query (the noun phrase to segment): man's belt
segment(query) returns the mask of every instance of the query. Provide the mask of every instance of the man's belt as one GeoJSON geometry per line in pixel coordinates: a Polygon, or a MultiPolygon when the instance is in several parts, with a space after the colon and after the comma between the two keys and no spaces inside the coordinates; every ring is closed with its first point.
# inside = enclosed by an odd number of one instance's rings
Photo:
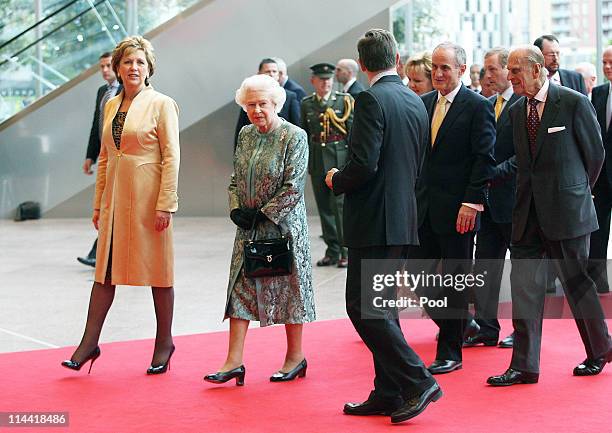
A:
{"type": "Polygon", "coordinates": [[[323,142],[316,138],[319,138],[315,136],[312,137],[312,141],[315,143],[320,144],[325,144],[335,142],[342,141],[346,139],[346,136],[342,135],[327,135],[326,140],[323,142]]]}

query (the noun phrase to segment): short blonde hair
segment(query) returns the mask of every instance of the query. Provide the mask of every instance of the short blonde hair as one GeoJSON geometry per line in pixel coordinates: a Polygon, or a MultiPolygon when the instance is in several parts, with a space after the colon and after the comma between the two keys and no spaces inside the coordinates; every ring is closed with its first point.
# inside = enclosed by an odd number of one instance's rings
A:
{"type": "Polygon", "coordinates": [[[405,65],[405,72],[407,76],[409,69],[419,70],[423,72],[426,77],[431,81],[432,61],[432,55],[429,51],[425,51],[410,57],[407,61],[405,65]]]}
{"type": "MultiPolygon", "coordinates": [[[[113,51],[111,65],[114,72],[119,82],[123,83],[119,75],[118,71],[121,60],[125,55],[128,55],[137,50],[142,50],[144,53],[147,61],[149,73],[148,77],[153,76],[155,67],[155,58],[153,46],[150,42],[141,36],[128,36],[118,44],[113,51]]],[[[148,79],[146,79],[144,84],[148,85],[148,79]]]]}
{"type": "Polygon", "coordinates": [[[239,89],[236,90],[235,99],[236,103],[242,107],[245,112],[246,110],[246,103],[245,99],[248,91],[261,91],[266,93],[269,97],[271,101],[275,106],[275,110],[277,113],[281,111],[286,99],[286,92],[274,78],[264,74],[256,74],[245,79],[242,83],[239,89]]]}

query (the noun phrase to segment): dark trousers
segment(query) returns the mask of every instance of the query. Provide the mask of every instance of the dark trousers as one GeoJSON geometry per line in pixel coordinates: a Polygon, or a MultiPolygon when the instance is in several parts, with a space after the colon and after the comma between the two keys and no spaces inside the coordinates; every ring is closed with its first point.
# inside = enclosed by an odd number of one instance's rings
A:
{"type": "Polygon", "coordinates": [[[512,263],[511,279],[513,310],[514,344],[511,368],[524,372],[539,373],[540,354],[545,288],[537,283],[536,276],[540,260],[546,254],[554,267],[561,281],[567,300],[576,322],[588,358],[595,359],[604,356],[612,346],[602,308],[597,295],[595,286],[587,271],[589,243],[589,235],[563,240],[550,240],[545,237],[540,227],[535,210],[532,203],[525,231],[521,240],[513,244],[511,251],[512,263]]]}
{"type": "MultiPolygon", "coordinates": [[[[431,260],[431,268],[423,270],[431,275],[440,272],[444,275],[466,274],[470,272],[470,266],[466,263],[472,259],[472,254],[474,232],[470,232],[463,234],[456,233],[446,234],[437,234],[432,230],[428,215],[418,232],[420,245],[410,247],[409,258],[431,260]],[[442,259],[450,259],[448,262],[442,259]]],[[[424,307],[428,314],[440,329],[437,346],[436,359],[462,361],[463,334],[468,317],[468,302],[467,295],[464,290],[457,290],[453,287],[442,290],[436,290],[429,287],[427,289],[417,288],[417,294],[431,299],[447,298],[447,307],[438,308],[424,307]]]]}
{"type": "MultiPolygon", "coordinates": [[[[406,247],[400,246],[380,246],[382,247],[348,248],[348,264],[346,288],[346,307],[348,315],[357,332],[373,355],[375,375],[374,386],[374,395],[377,400],[392,402],[400,397],[410,398],[421,393],[433,385],[435,381],[417,354],[413,351],[404,338],[397,315],[397,311],[390,309],[376,308],[373,303],[373,297],[382,295],[372,289],[372,285],[362,286],[362,259],[401,259],[405,257],[406,247]]],[[[394,272],[380,266],[374,267],[363,267],[363,281],[371,281],[374,273],[394,272]]]]}
{"type": "Polygon", "coordinates": [[[325,175],[320,175],[314,174],[311,176],[313,191],[317,207],[321,222],[323,239],[327,247],[325,255],[337,260],[339,258],[346,258],[347,255],[346,248],[342,246],[343,240],[343,206],[344,194],[335,195],[325,183],[325,175]]]}
{"type": "Polygon", "coordinates": [[[609,286],[607,274],[607,254],[610,229],[612,202],[612,192],[606,181],[608,179],[602,179],[601,176],[606,176],[605,172],[600,175],[600,179],[593,190],[595,210],[596,210],[599,229],[591,234],[590,242],[589,261],[588,267],[589,275],[595,282],[598,292],[604,293],[609,292],[609,286]]]}
{"type": "Polygon", "coordinates": [[[501,328],[497,318],[500,290],[506,253],[510,246],[512,223],[496,223],[491,217],[490,212],[486,209],[481,213],[480,228],[476,238],[475,265],[474,270],[475,274],[485,274],[485,283],[482,287],[474,289],[475,320],[480,326],[480,334],[497,339],[501,328]]]}

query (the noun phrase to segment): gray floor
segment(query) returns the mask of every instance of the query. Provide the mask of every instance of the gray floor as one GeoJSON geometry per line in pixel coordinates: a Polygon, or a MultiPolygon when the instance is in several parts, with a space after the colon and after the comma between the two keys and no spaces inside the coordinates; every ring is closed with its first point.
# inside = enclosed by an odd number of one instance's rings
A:
{"type": "MultiPolygon", "coordinates": [[[[78,263],[76,257],[87,253],[97,234],[88,219],[43,219],[18,223],[0,219],[0,353],[75,345],[79,342],[84,326],[88,301],[93,278],[93,270],[78,263]]],[[[225,299],[231,251],[233,245],[234,227],[228,218],[179,218],[175,218],[175,316],[173,329],[175,335],[191,334],[227,329],[227,322],[221,323],[225,299]]],[[[150,288],[119,286],[102,334],[102,342],[119,341],[154,337],[155,322],[150,288]]],[[[314,268],[314,276],[318,320],[346,317],[344,307],[344,289],[346,270],[334,268],[314,268]]],[[[310,219],[312,255],[314,260],[323,256],[324,248],[318,218],[310,219]]]]}

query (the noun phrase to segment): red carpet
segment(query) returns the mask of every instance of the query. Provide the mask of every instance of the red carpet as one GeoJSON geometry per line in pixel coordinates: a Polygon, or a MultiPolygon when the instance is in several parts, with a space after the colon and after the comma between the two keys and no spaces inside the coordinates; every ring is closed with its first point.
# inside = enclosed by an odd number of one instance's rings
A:
{"type": "MultiPolygon", "coordinates": [[[[287,383],[270,383],[267,378],[279,367],[284,355],[284,331],[282,327],[251,330],[247,339],[245,364],[247,369],[245,387],[236,387],[233,382],[218,386],[202,382],[203,374],[214,371],[224,360],[227,341],[227,333],[202,334],[175,338],[177,349],[169,374],[148,377],[144,374],[152,348],[152,340],[106,344],[89,377],[85,369],[75,373],[59,366],[60,361],[70,355],[71,348],[4,354],[0,355],[0,411],[66,411],[70,413],[70,428],[9,429],[0,427],[0,431],[105,432],[292,432],[378,432],[393,429],[403,429],[421,433],[436,432],[507,433],[612,432],[612,364],[597,377],[576,378],[571,375],[573,367],[585,357],[576,328],[571,320],[552,320],[545,322],[540,384],[491,389],[484,382],[489,375],[503,372],[509,363],[511,350],[492,348],[471,348],[464,351],[464,370],[437,377],[445,395],[414,420],[392,427],[388,417],[349,417],[341,413],[344,402],[361,400],[367,397],[372,385],[372,359],[347,320],[312,323],[306,326],[305,345],[309,367],[306,378],[287,383]]],[[[402,327],[414,348],[427,363],[433,359],[435,326],[429,320],[405,320],[402,327]]],[[[509,331],[509,322],[504,322],[504,337],[509,331]]]]}

